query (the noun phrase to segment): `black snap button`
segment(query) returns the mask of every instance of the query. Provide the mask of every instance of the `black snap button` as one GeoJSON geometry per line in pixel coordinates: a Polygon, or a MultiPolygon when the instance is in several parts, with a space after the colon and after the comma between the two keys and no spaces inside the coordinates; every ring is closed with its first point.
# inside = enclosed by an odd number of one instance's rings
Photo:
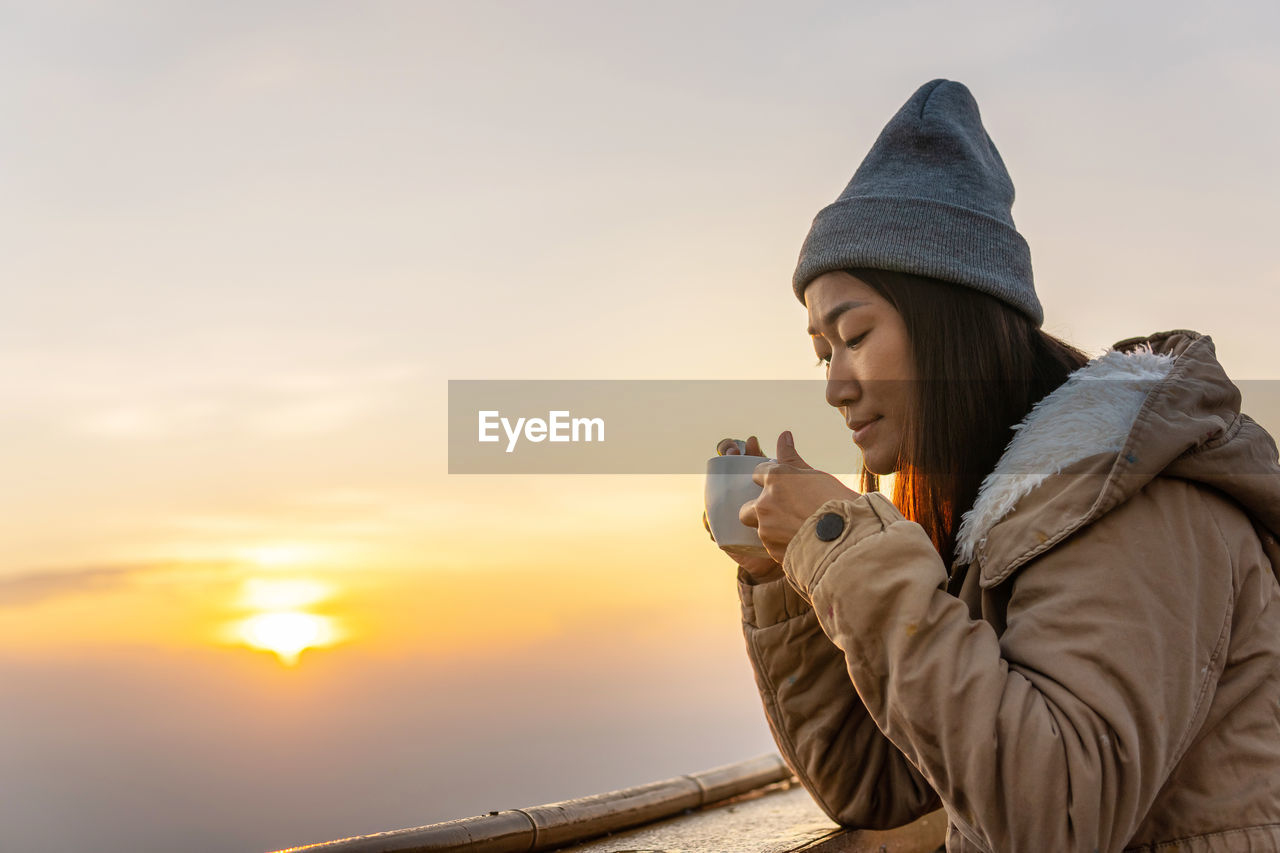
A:
{"type": "Polygon", "coordinates": [[[844,528],[844,518],[839,514],[832,511],[823,515],[817,522],[816,531],[817,538],[822,541],[832,541],[839,537],[844,528]]]}

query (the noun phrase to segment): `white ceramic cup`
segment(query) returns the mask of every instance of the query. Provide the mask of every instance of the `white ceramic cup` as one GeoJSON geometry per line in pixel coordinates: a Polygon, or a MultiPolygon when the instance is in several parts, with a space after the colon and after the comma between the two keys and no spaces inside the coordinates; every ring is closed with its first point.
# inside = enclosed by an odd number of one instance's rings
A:
{"type": "Polygon", "coordinates": [[[752,481],[752,475],[756,466],[763,462],[776,460],[761,456],[728,455],[711,457],[708,461],[705,490],[705,508],[711,533],[718,546],[730,554],[767,554],[755,528],[743,525],[739,519],[739,511],[745,503],[758,497],[763,488],[752,481]]]}

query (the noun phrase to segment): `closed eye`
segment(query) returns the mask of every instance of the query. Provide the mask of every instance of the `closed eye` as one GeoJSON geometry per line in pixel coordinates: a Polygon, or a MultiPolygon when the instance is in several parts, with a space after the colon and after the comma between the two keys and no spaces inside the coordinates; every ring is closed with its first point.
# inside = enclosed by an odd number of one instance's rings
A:
{"type": "MultiPolygon", "coordinates": [[[[850,348],[850,350],[856,350],[860,344],[871,332],[862,332],[858,337],[850,339],[852,340],[845,343],[845,346],[850,348]]],[[[815,368],[823,368],[823,366],[831,366],[831,356],[818,355],[818,364],[814,364],[815,368]]]]}

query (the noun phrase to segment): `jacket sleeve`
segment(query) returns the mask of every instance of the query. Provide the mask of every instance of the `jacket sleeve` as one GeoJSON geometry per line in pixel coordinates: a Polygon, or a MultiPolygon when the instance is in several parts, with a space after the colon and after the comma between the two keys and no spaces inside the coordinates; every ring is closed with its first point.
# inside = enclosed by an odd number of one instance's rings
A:
{"type": "Polygon", "coordinates": [[[1194,486],[1157,481],[1112,511],[1021,567],[1009,594],[1005,631],[999,638],[990,623],[972,620],[965,604],[942,589],[946,570],[921,527],[905,520],[881,494],[829,502],[803,524],[787,550],[783,571],[812,606],[825,632],[842,651],[852,680],[876,724],[939,792],[952,824],[977,848],[993,851],[1046,850],[1120,850],[1132,838],[1168,776],[1203,721],[1223,660],[1233,598],[1230,561],[1212,520],[1187,518],[1195,504],[1194,486]],[[837,540],[826,542],[816,538],[816,519],[834,511],[845,521],[837,540]]]}
{"type": "Polygon", "coordinates": [[[828,639],[808,602],[784,579],[753,585],[745,572],[739,570],[739,588],[746,644],[770,729],[784,759],[820,807],[833,821],[848,827],[883,829],[903,825],[940,806],[940,800],[921,775],[879,730],[853,687],[842,652],[828,639]]]}

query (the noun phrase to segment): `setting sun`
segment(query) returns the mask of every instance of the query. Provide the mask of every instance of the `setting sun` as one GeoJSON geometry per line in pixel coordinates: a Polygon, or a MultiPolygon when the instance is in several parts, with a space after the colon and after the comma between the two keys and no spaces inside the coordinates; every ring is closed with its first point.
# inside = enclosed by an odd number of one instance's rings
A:
{"type": "Polygon", "coordinates": [[[232,643],[274,653],[283,665],[294,666],[303,650],[333,645],[343,639],[344,635],[334,618],[307,611],[317,605],[332,599],[339,593],[334,584],[305,577],[248,577],[242,582],[238,605],[251,614],[226,626],[226,636],[232,643]]]}
{"type": "Polygon", "coordinates": [[[289,611],[263,613],[248,618],[239,623],[239,635],[244,642],[251,647],[275,653],[281,662],[288,666],[296,665],[302,650],[329,645],[338,640],[338,632],[332,618],[303,612],[289,611]]]}

